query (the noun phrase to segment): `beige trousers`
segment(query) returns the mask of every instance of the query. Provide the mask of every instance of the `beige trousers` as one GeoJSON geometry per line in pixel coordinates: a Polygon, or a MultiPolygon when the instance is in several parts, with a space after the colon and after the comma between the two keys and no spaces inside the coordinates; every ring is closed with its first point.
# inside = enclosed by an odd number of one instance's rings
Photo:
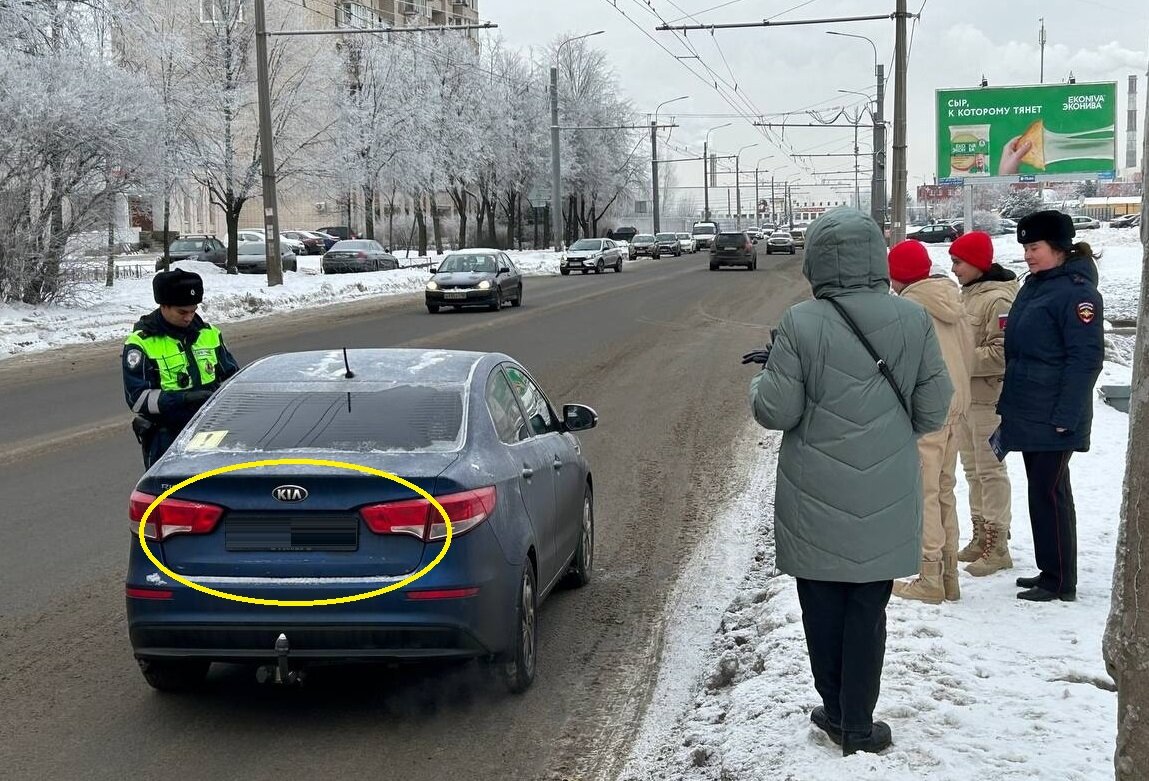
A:
{"type": "Polygon", "coordinates": [[[969,487],[970,512],[972,517],[997,526],[1000,532],[1009,533],[1011,522],[1011,486],[1006,465],[999,461],[988,444],[988,440],[1001,421],[993,405],[973,403],[967,413],[960,435],[960,453],[962,465],[969,487]]]}
{"type": "Polygon", "coordinates": [[[962,425],[960,420],[945,426],[939,431],[922,436],[918,441],[918,445],[921,463],[924,504],[923,510],[922,559],[926,561],[938,561],[942,559],[943,549],[956,552],[958,541],[958,525],[955,492],[959,434],[962,425]]]}

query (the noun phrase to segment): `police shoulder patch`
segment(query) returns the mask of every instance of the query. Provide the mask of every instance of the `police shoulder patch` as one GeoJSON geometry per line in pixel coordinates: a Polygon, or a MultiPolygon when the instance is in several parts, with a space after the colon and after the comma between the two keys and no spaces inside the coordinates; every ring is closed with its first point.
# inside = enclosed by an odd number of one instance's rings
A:
{"type": "Polygon", "coordinates": [[[127,367],[132,370],[136,369],[139,366],[143,359],[143,354],[141,350],[133,348],[126,353],[125,360],[127,367]]]}
{"type": "Polygon", "coordinates": [[[1076,313],[1079,320],[1085,324],[1089,324],[1095,319],[1096,313],[1095,305],[1089,301],[1084,301],[1077,304],[1076,309],[1076,313]]]}

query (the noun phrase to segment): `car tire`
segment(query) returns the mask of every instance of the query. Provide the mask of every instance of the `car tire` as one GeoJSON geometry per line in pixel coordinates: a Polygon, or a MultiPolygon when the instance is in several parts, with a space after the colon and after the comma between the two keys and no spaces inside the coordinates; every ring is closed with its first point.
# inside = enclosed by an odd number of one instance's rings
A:
{"type": "Polygon", "coordinates": [[[569,269],[560,269],[560,274],[564,276],[566,276],[570,274],[569,269]]]}
{"type": "Polygon", "coordinates": [[[211,664],[209,660],[191,659],[138,659],[138,664],[147,683],[158,691],[173,693],[189,691],[199,686],[205,679],[211,664]]]}
{"type": "Polygon", "coordinates": [[[718,270],[719,268],[718,264],[714,263],[710,263],[709,266],[709,270],[714,271],[718,270]]]}
{"type": "Polygon", "coordinates": [[[502,308],[503,304],[501,288],[496,288],[496,293],[495,300],[489,306],[490,311],[499,312],[502,308]]]}
{"type": "Polygon", "coordinates": [[[511,302],[512,307],[520,307],[522,303],[522,297],[523,295],[521,285],[517,295],[511,302]]]}
{"type": "Polygon", "coordinates": [[[536,580],[532,563],[528,558],[523,565],[512,621],[513,629],[508,650],[497,659],[500,675],[508,691],[514,694],[525,692],[532,684],[535,676],[537,660],[537,597],[536,580]]]}
{"type": "Polygon", "coordinates": [[[588,486],[585,491],[579,541],[569,568],[563,583],[570,588],[580,588],[588,584],[591,580],[593,565],[594,535],[594,519],[593,496],[592,489],[588,486]]]}
{"type": "Polygon", "coordinates": [[[789,250],[789,254],[793,255],[796,254],[796,248],[793,248],[793,247],[789,250]]]}
{"type": "Polygon", "coordinates": [[[437,314],[440,310],[440,306],[437,304],[427,304],[426,306],[428,313],[433,314],[437,314]]]}
{"type": "Polygon", "coordinates": [[[601,260],[599,260],[594,270],[594,274],[602,274],[604,270],[604,266],[601,260]]]}
{"type": "Polygon", "coordinates": [[[622,273],[623,261],[620,256],[614,268],[615,273],[622,273]]]}

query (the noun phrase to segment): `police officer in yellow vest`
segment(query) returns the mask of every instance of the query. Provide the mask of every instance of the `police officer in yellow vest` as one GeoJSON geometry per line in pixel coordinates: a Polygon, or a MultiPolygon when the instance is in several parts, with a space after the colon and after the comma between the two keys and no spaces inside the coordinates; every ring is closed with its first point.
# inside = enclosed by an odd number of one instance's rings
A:
{"type": "Polygon", "coordinates": [[[156,274],[153,280],[154,297],[159,307],[136,323],[133,333],[126,339],[122,356],[122,371],[126,402],[137,416],[133,422],[133,429],[142,447],[146,469],[163,455],[189,420],[223,382],[238,371],[238,365],[223,343],[220,332],[197,316],[197,309],[203,298],[203,285],[200,275],[182,270],[173,270],[156,274]]]}

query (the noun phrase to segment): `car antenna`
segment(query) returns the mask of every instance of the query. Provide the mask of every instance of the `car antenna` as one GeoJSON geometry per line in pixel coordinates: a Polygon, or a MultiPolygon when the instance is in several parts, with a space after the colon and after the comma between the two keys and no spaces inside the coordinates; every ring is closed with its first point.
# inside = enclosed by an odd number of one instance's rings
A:
{"type": "Polygon", "coordinates": [[[355,373],[350,369],[347,352],[347,348],[345,346],[343,349],[343,354],[345,365],[346,372],[345,373],[345,378],[349,379],[355,377],[355,373]]]}

